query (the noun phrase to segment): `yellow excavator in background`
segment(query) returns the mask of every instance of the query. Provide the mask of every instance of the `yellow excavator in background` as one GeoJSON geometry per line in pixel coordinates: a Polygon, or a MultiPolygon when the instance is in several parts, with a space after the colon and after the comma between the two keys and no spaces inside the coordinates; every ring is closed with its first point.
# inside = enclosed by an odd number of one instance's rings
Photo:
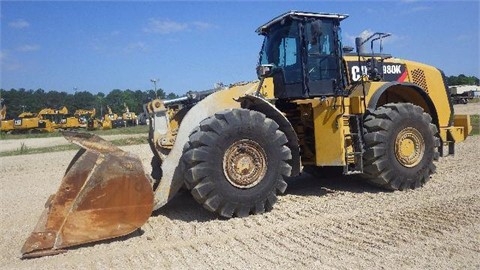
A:
{"type": "Polygon", "coordinates": [[[0,99],[0,121],[6,119],[6,105],[4,104],[4,100],[2,99],[0,99]]]}
{"type": "Polygon", "coordinates": [[[68,108],[64,106],[59,109],[47,108],[41,109],[37,115],[39,119],[38,124],[38,130],[46,131],[49,132],[53,132],[54,130],[61,129],[65,128],[67,123],[67,118],[69,114],[68,108]]]}
{"type": "MultiPolygon", "coordinates": [[[[72,116],[64,105],[62,108],[58,109],[47,108],[41,109],[38,113],[26,112],[22,112],[17,118],[10,120],[2,120],[2,124],[1,131],[6,132],[16,132],[18,133],[31,131],[48,132],[52,132],[56,130],[71,130],[83,128],[87,128],[89,121],[91,122],[94,118],[96,112],[95,109],[89,110],[82,109],[76,110],[72,116]]],[[[6,113],[6,106],[3,107],[6,113]]]]}
{"type": "Polygon", "coordinates": [[[443,72],[435,67],[373,51],[374,44],[388,37],[389,33],[379,33],[356,39],[356,51],[341,46],[340,24],[348,15],[291,11],[277,17],[260,26],[256,32],[265,37],[257,68],[258,81],[198,92],[189,92],[186,96],[172,100],[154,100],[144,105],[145,112],[150,116],[149,144],[153,152],[152,176],[146,175],[139,158],[92,134],[64,132],[66,139],[82,147],[68,167],[57,193],[49,198],[39,222],[21,250],[23,258],[57,254],[69,247],[125,235],[142,226],[153,212],[169,202],[183,185],[189,190],[196,201],[206,209],[223,217],[239,217],[271,211],[279,195],[287,190],[286,177],[298,176],[304,170],[320,175],[332,168],[345,175],[359,175],[358,179],[389,190],[407,190],[422,187],[435,171],[435,161],[448,154],[454,154],[455,144],[464,141],[472,129],[467,115],[455,115],[443,72]]]}
{"type": "Polygon", "coordinates": [[[74,114],[74,116],[78,119],[79,123],[80,126],[89,129],[87,130],[92,130],[101,129],[102,127],[102,122],[95,117],[96,113],[96,109],[94,108],[89,110],[87,109],[77,109],[74,114]]]}
{"type": "Polygon", "coordinates": [[[74,118],[75,117],[78,119],[80,126],[85,128],[87,127],[89,122],[95,118],[96,113],[96,109],[94,108],[89,110],[87,109],[77,109],[74,114],[74,118]]]}
{"type": "Polygon", "coordinates": [[[6,120],[6,112],[7,108],[5,104],[4,103],[4,99],[2,98],[0,98],[0,132],[11,132],[14,128],[13,124],[13,120],[6,120]]]}
{"type": "Polygon", "coordinates": [[[2,123],[1,131],[6,132],[20,133],[29,132],[53,132],[56,127],[56,123],[46,116],[54,111],[53,109],[42,109],[39,113],[23,112],[15,118],[11,120],[3,120],[2,123]]]}
{"type": "Polygon", "coordinates": [[[134,113],[136,112],[130,112],[129,107],[124,103],[125,112],[122,115],[122,119],[125,123],[125,126],[134,126],[138,125],[138,119],[136,114],[134,113]]]}
{"type": "Polygon", "coordinates": [[[102,122],[102,129],[110,129],[124,126],[124,122],[120,119],[116,113],[113,113],[111,108],[107,104],[107,115],[106,113],[102,122]]]}
{"type": "Polygon", "coordinates": [[[77,109],[74,113],[73,115],[69,114],[65,114],[61,119],[60,123],[58,126],[59,129],[66,130],[78,129],[83,128],[87,128],[89,124],[93,119],[96,113],[96,110],[94,109],[89,110],[85,109],[77,109]]]}

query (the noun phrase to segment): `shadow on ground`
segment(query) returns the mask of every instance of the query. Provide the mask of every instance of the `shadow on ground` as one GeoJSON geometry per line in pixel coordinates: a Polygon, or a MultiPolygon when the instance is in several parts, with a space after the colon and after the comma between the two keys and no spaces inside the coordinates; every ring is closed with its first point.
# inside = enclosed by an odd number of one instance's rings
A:
{"type": "Polygon", "coordinates": [[[285,194],[290,194],[302,196],[321,196],[330,193],[340,192],[359,193],[374,193],[385,192],[385,190],[371,185],[367,183],[359,175],[351,175],[345,176],[343,175],[327,177],[317,177],[307,173],[302,173],[301,175],[287,179],[288,187],[285,194]]]}
{"type": "MultiPolygon", "coordinates": [[[[332,193],[342,192],[357,193],[373,193],[386,192],[383,189],[370,185],[364,181],[358,176],[340,176],[320,178],[306,173],[301,174],[301,175],[287,179],[288,187],[284,195],[311,196],[323,196],[332,193]]],[[[179,220],[187,222],[207,222],[213,220],[227,220],[219,216],[206,210],[194,200],[189,191],[182,189],[170,202],[161,208],[153,212],[152,216],[156,216],[161,215],[173,220],[179,220]]]]}

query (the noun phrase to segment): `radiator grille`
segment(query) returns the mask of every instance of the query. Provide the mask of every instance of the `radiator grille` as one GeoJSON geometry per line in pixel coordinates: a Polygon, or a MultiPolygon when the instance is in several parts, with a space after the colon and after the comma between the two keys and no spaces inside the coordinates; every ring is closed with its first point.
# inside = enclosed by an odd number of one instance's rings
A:
{"type": "Polygon", "coordinates": [[[428,88],[426,80],[424,71],[420,69],[416,69],[412,71],[412,78],[413,82],[421,87],[428,93],[428,88]]]}

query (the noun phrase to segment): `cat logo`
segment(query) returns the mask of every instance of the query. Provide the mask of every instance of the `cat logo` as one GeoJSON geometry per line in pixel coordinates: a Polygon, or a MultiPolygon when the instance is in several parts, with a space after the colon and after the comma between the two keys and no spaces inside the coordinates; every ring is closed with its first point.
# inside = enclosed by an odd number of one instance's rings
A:
{"type": "Polygon", "coordinates": [[[367,66],[362,66],[362,72],[360,72],[360,67],[358,66],[352,66],[351,69],[352,79],[353,81],[357,81],[360,80],[361,74],[367,74],[368,71],[367,66]]]}
{"type": "MultiPolygon", "coordinates": [[[[378,64],[375,69],[377,74],[381,76],[382,81],[403,81],[406,77],[407,74],[405,65],[398,63],[386,63],[384,64],[378,64]]],[[[348,61],[348,67],[350,71],[352,81],[359,81],[362,75],[369,75],[369,68],[368,63],[362,61],[361,66],[358,65],[358,61],[348,61]]]]}

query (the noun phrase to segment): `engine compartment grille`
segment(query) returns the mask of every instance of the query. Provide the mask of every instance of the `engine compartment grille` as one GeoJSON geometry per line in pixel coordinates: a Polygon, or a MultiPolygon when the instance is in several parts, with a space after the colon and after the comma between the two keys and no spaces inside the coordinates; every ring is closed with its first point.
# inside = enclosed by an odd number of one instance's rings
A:
{"type": "Polygon", "coordinates": [[[429,92],[424,71],[420,69],[414,69],[412,72],[412,82],[416,84],[423,88],[427,93],[429,92]]]}

